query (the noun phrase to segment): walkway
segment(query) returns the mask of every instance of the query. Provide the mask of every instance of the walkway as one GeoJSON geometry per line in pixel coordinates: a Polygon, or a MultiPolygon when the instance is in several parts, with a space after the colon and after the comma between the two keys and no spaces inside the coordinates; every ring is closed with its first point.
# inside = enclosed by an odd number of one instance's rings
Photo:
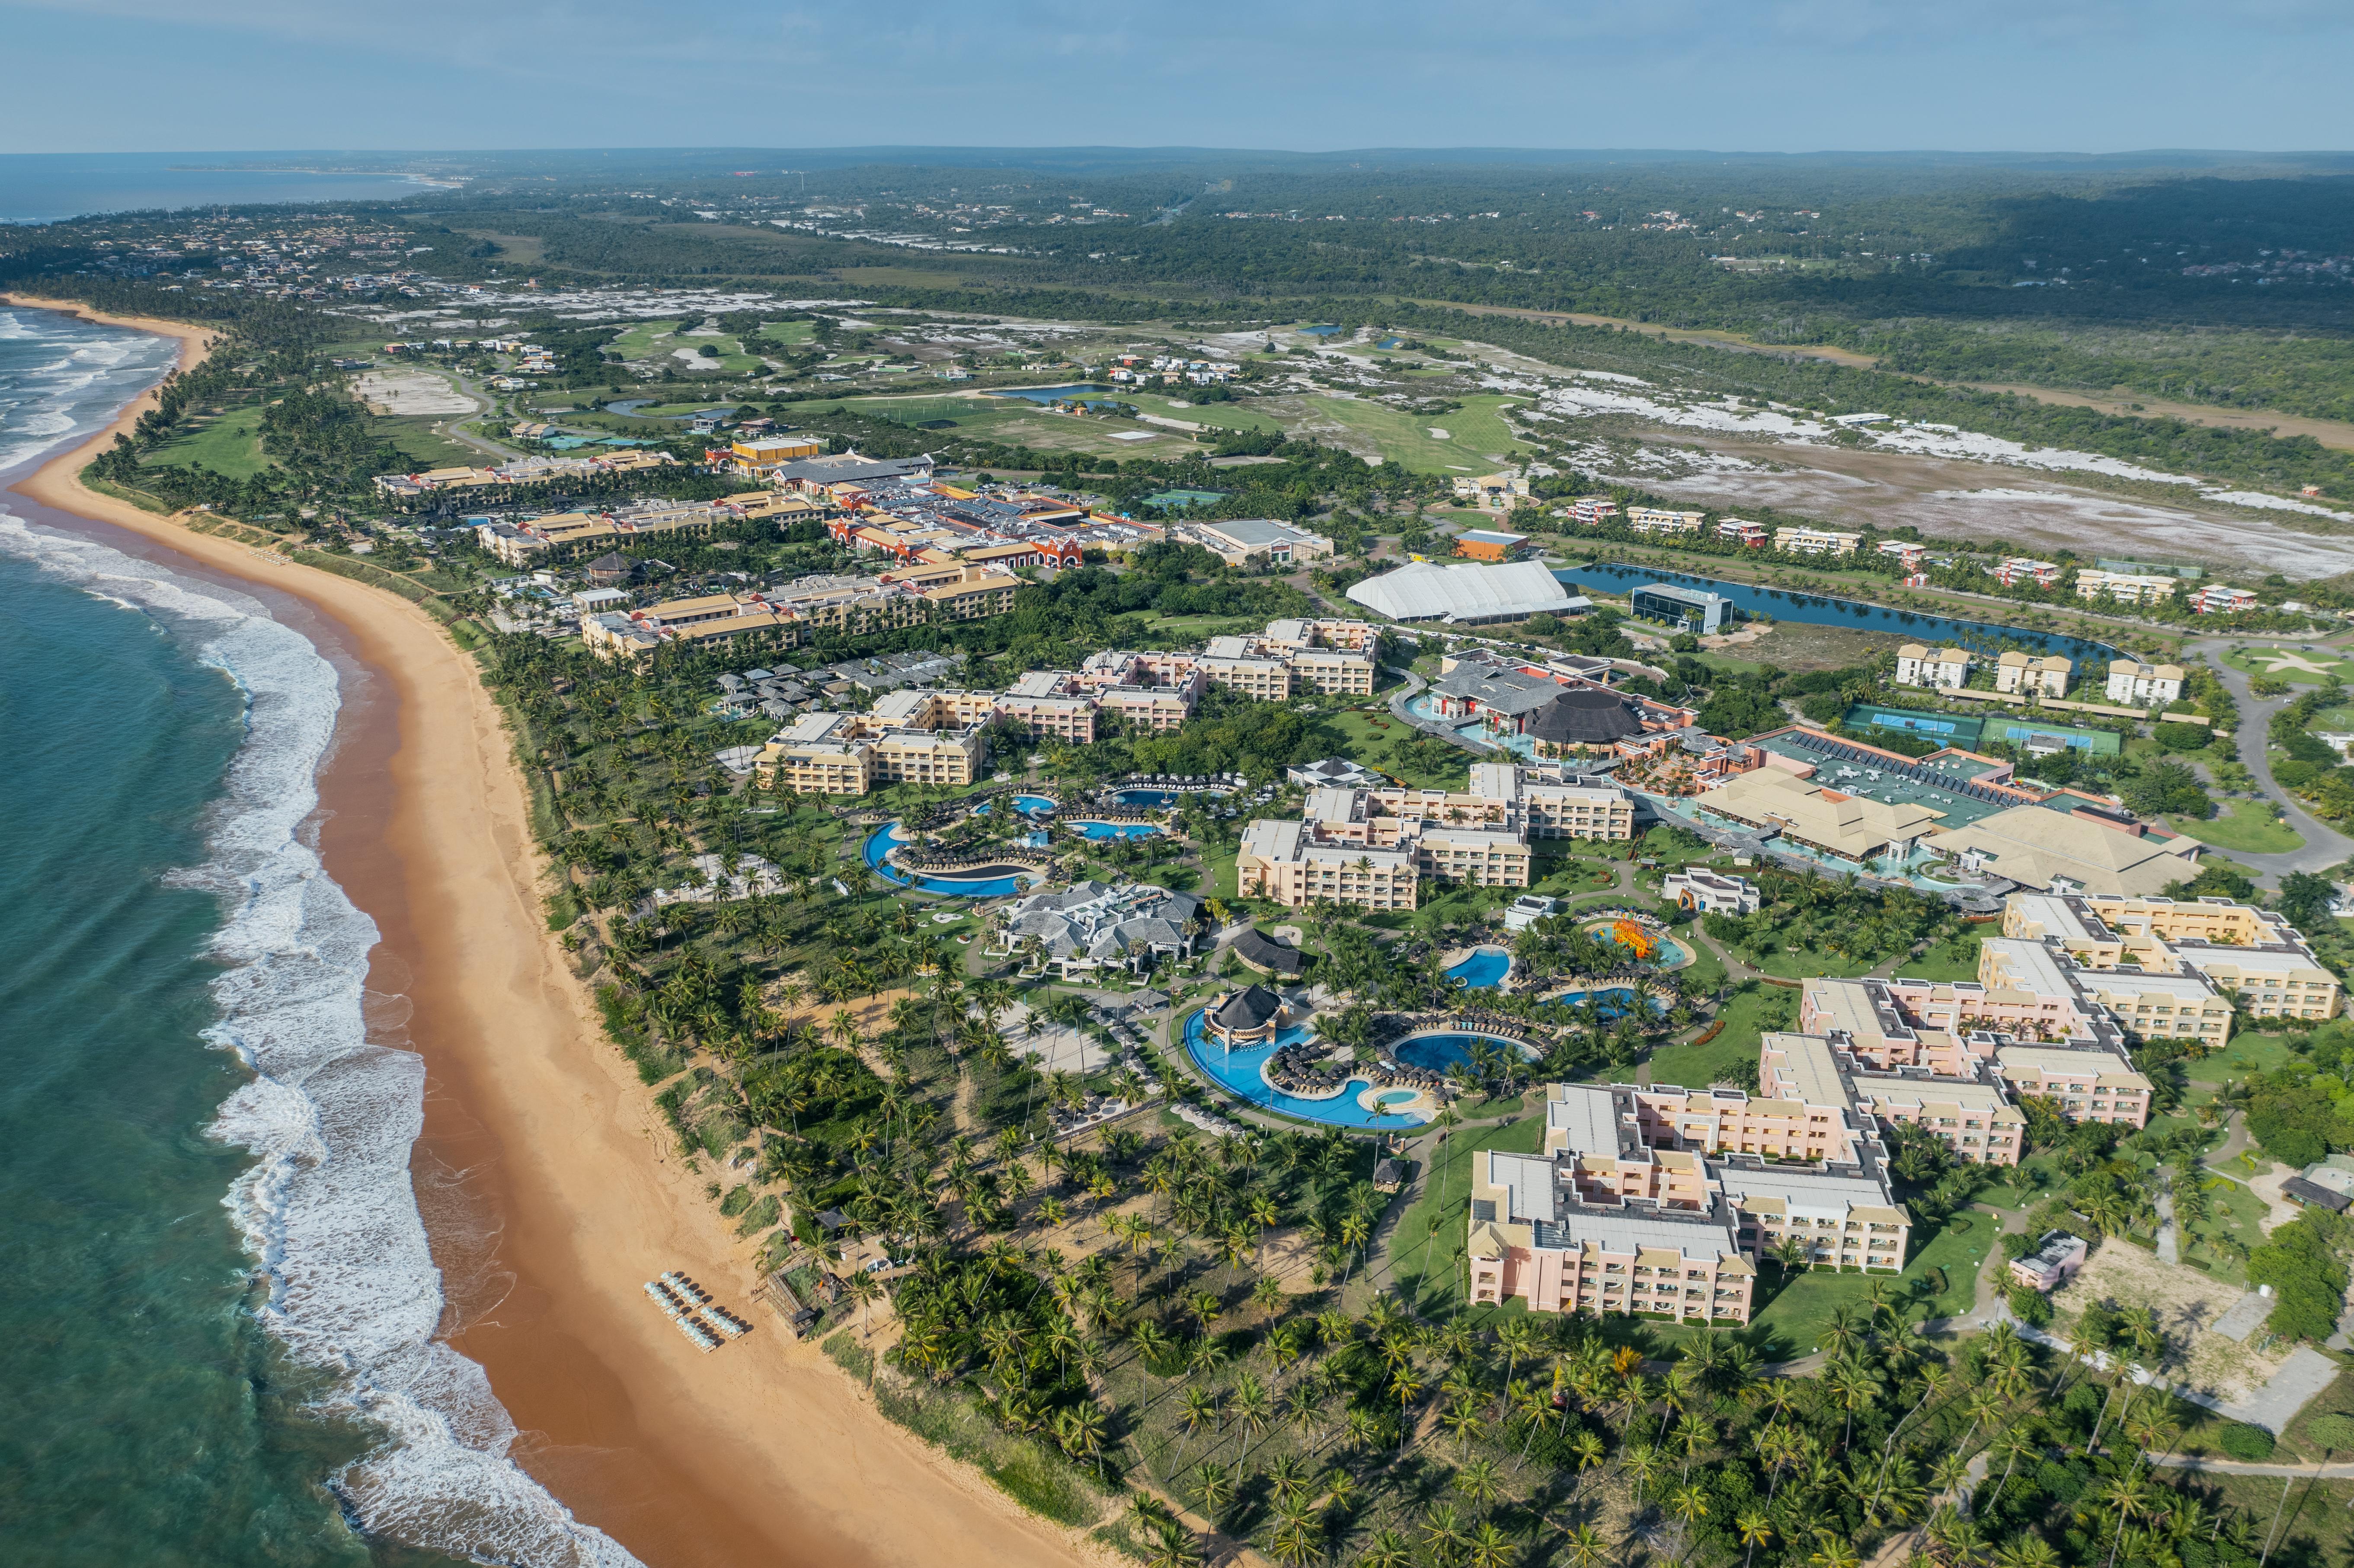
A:
{"type": "Polygon", "coordinates": [[[1384,671],[1402,676],[1404,684],[1390,693],[1388,705],[1393,716],[1418,732],[1451,744],[1479,758],[1487,758],[1498,754],[1490,748],[1469,740],[1452,726],[1418,716],[1408,711],[1407,703],[1427,688],[1428,681],[1410,670],[1396,666],[1384,666],[1384,671]]]}
{"type": "Polygon", "coordinates": [[[2225,663],[2221,655],[2237,640],[2211,639],[2187,645],[2186,652],[2207,654],[2239,708],[2237,745],[2240,762],[2253,774],[2265,794],[2281,806],[2285,822],[2306,841],[2300,850],[2272,854],[2226,852],[2232,860],[2259,873],[2265,880],[2276,885],[2279,876],[2293,872],[2320,872],[2354,857],[2354,841],[2325,826],[2274,779],[2268,758],[2269,719],[2294,700],[2295,695],[2262,699],[2253,695],[2247,675],[2225,663]]]}
{"type": "Polygon", "coordinates": [[[2243,1462],[2170,1454],[2148,1457],[2153,1466],[2200,1471],[2245,1475],[2330,1479],[2354,1478],[2354,1462],[2317,1465],[2300,1465],[2243,1462]]]}

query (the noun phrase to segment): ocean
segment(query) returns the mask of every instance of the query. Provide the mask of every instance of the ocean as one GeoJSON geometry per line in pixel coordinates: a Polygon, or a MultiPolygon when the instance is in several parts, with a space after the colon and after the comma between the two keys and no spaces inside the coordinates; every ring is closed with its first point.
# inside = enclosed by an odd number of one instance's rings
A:
{"type": "MultiPolygon", "coordinates": [[[[301,170],[189,166],[234,164],[241,159],[261,157],[273,162],[301,160],[302,154],[0,154],[0,224],[47,223],[84,215],[226,205],[398,199],[432,187],[402,175],[322,173],[301,170]]],[[[334,163],[336,154],[320,154],[321,162],[334,163]]]]}
{"type": "MultiPolygon", "coordinates": [[[[320,864],[315,780],[357,668],[340,665],[253,596],[23,516],[32,509],[0,493],[0,705],[11,745],[0,788],[0,1559],[48,1565],[514,1563],[531,1568],[603,1568],[634,1559],[567,1510],[506,1456],[515,1434],[480,1369],[434,1338],[445,1305],[409,1177],[410,1149],[422,1124],[425,1069],[398,1035],[402,1000],[366,991],[375,927],[320,864]]],[[[171,362],[171,344],[42,313],[0,309],[0,474],[95,426],[171,362]]]]}

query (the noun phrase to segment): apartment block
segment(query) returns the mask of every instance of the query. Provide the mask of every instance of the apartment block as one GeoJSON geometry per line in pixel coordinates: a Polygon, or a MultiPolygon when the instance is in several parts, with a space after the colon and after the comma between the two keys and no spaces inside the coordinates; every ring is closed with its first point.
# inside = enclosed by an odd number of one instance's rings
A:
{"type": "Polygon", "coordinates": [[[2150,1080],[2111,1052],[2031,1045],[2005,1045],[1997,1052],[1996,1069],[2007,1089],[2015,1096],[2037,1096],[2054,1099],[2067,1121],[2116,1122],[2135,1128],[2147,1124],[2153,1086],[2150,1080]]]}
{"type": "Polygon", "coordinates": [[[2062,655],[2034,656],[2014,650],[2002,652],[1996,661],[1995,689],[2000,693],[2064,697],[2073,674],[2073,662],[2062,655]]]}
{"type": "Polygon", "coordinates": [[[1097,698],[1081,691],[1075,672],[1028,672],[995,703],[998,715],[1023,726],[1034,738],[1056,738],[1074,745],[1090,744],[1096,737],[1096,722],[1099,705],[1097,698]]]}
{"type": "Polygon", "coordinates": [[[1320,899],[1363,908],[1412,910],[1417,906],[1417,871],[1411,854],[1318,839],[1306,822],[1263,818],[1247,823],[1237,857],[1238,892],[1299,908],[1320,899]]]}
{"type": "Polygon", "coordinates": [[[1770,538],[1768,532],[1762,524],[1734,518],[1723,518],[1716,524],[1715,532],[1718,536],[1736,540],[1746,546],[1755,548],[1766,546],[1770,538]]]}
{"type": "Polygon", "coordinates": [[[1635,506],[1628,508],[1626,514],[1627,526],[1638,533],[1669,535],[1694,535],[1701,531],[1705,514],[1699,511],[1682,511],[1635,506]]]}
{"type": "MultiPolygon", "coordinates": [[[[2319,1021],[2336,1016],[2342,1000],[2342,983],[2316,956],[2301,933],[2274,912],[2218,896],[2194,900],[2020,893],[2006,901],[2004,935],[2048,942],[2067,954],[2093,980],[2115,988],[2167,976],[2195,976],[2253,1015],[2319,1021]]],[[[2199,1033],[2220,1044],[2228,1031],[2202,1027],[2215,1016],[2203,1011],[2199,1033]]]]}
{"type": "Polygon", "coordinates": [[[1574,501],[1569,509],[1570,515],[1576,521],[1586,525],[1598,525],[1617,517],[1619,514],[1619,509],[1616,503],[1606,497],[1584,497],[1574,501]]]}
{"type": "Polygon", "coordinates": [[[1967,651],[1954,646],[1934,651],[1919,643],[1905,643],[1898,650],[1893,678],[1896,683],[1925,688],[1957,689],[1965,685],[1973,659],[1967,651]]]}
{"type": "Polygon", "coordinates": [[[2144,707],[2179,701],[2186,674],[2181,667],[2169,663],[2153,664],[2121,659],[2109,663],[2105,691],[2109,702],[2144,707]]]}
{"type": "Polygon", "coordinates": [[[2179,580],[2171,575],[2152,576],[2120,573],[2096,569],[2079,569],[2075,581],[2077,598],[2087,600],[2103,599],[2132,605],[2154,604],[2171,599],[2177,590],[2179,580]]]}
{"type": "Polygon", "coordinates": [[[858,795],[882,783],[914,782],[955,787],[970,785],[980,777],[987,758],[983,726],[996,701],[992,694],[904,690],[886,694],[871,714],[812,712],[768,741],[754,764],[761,784],[807,794],[858,795]]]}
{"type": "Polygon", "coordinates": [[[1857,552],[1861,537],[1861,533],[1824,529],[1805,525],[1785,525],[1775,531],[1776,550],[1790,554],[1851,556],[1857,552]]]}
{"type": "Polygon", "coordinates": [[[1293,689],[1292,667],[1279,655],[1256,652],[1253,639],[1241,636],[1222,636],[1210,639],[1195,665],[1212,683],[1229,686],[1260,701],[1288,700],[1293,689]]]}
{"type": "Polygon", "coordinates": [[[1999,583],[2009,587],[2027,583],[2044,588],[2056,587],[2063,570],[2058,563],[2026,557],[2006,557],[1999,561],[1994,574],[1999,583]]]}

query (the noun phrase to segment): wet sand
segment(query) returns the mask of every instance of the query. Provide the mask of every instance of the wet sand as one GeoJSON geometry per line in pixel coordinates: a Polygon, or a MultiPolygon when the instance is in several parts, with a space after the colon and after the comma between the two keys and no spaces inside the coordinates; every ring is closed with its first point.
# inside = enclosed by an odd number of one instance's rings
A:
{"type": "MultiPolygon", "coordinates": [[[[152,559],[261,594],[293,626],[318,640],[348,676],[337,744],[321,777],[326,867],[384,934],[371,965],[372,1022],[424,1055],[429,1074],[425,1124],[411,1171],[451,1300],[444,1330],[480,1364],[524,1436],[515,1457],[577,1514],[652,1564],[1076,1564],[1097,1554],[874,1413],[856,1385],[751,1302],[750,1245],[734,1240],[676,1155],[649,1092],[596,1028],[588,998],[539,916],[539,858],[527,832],[526,797],[495,705],[437,622],[397,597],[188,530],[82,487],[79,469],[150,404],[142,398],[108,428],[15,485],[28,520],[80,529],[152,559]],[[701,1354],[645,1299],[642,1280],[682,1268],[757,1326],[717,1353],[701,1354]]],[[[182,340],[184,366],[205,350],[207,334],[174,323],[134,322],[182,340]]]]}

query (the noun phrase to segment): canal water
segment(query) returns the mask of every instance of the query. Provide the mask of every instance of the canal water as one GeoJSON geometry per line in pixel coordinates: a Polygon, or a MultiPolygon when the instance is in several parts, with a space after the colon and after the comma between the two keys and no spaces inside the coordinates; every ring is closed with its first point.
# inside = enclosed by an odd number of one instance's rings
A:
{"type": "Polygon", "coordinates": [[[2065,656],[2082,666],[2104,667],[2110,661],[2127,657],[2121,650],[2104,642],[1996,623],[1954,619],[1794,590],[1774,588],[1618,563],[1596,562],[1583,567],[1556,568],[1552,575],[1564,583],[1619,597],[1646,583],[1656,582],[1719,594],[1747,616],[1767,616],[1776,620],[1889,632],[1934,645],[1955,645],[1987,652],[2004,642],[2065,656]]]}

